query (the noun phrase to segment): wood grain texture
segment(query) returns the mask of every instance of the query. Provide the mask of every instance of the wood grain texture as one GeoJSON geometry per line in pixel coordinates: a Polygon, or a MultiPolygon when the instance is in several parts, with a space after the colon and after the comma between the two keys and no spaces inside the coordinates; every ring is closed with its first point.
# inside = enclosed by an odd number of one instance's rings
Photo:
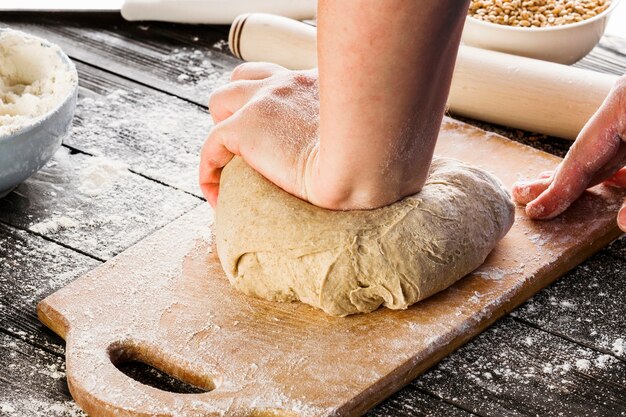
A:
{"type": "Polygon", "coordinates": [[[207,111],[185,101],[84,64],[77,63],[80,87],[76,113],[70,133],[63,141],[66,145],[92,155],[103,156],[124,162],[134,172],[172,187],[180,189],[200,197],[197,166],[201,147],[212,125],[212,121],[207,111]]]}
{"type": "Polygon", "coordinates": [[[626,262],[604,254],[599,254],[577,268],[565,278],[538,294],[514,312],[513,316],[540,328],[601,352],[612,355],[626,362],[626,317],[618,312],[623,311],[626,300],[626,262]]]}
{"type": "Polygon", "coordinates": [[[56,355],[37,348],[32,345],[4,333],[0,331],[0,416],[5,417],[32,417],[36,416],[57,417],[86,417],[70,396],[65,379],[65,362],[62,356],[56,355]]]}
{"type": "Polygon", "coordinates": [[[71,154],[67,148],[61,148],[48,165],[23,183],[4,199],[0,200],[0,220],[22,229],[28,229],[61,244],[75,248],[97,259],[107,259],[200,204],[199,199],[129,172],[124,166],[107,159],[101,159],[81,154],[71,154]]]}
{"type": "Polygon", "coordinates": [[[459,417],[469,417],[474,415],[474,414],[448,403],[442,401],[438,398],[423,391],[414,384],[410,384],[395,395],[391,397],[367,413],[364,417],[395,417],[399,416],[416,417],[429,417],[436,416],[459,417]]]}
{"type": "Polygon", "coordinates": [[[445,359],[435,368],[412,384],[444,398],[450,398],[458,405],[482,416],[603,416],[612,417],[626,414],[626,363],[608,355],[566,341],[549,333],[526,326],[507,317],[452,356],[445,359]]]}
{"type": "Polygon", "coordinates": [[[228,74],[241,61],[231,56],[220,42],[226,38],[225,31],[212,26],[201,25],[189,26],[150,22],[126,22],[118,16],[105,16],[87,22],[69,17],[46,15],[34,21],[31,17],[18,14],[7,14],[0,17],[0,26],[6,26],[41,36],[58,45],[72,58],[140,82],[161,91],[169,93],[193,102],[201,106],[206,106],[210,92],[218,85],[227,80],[228,74]]]}
{"type": "Polygon", "coordinates": [[[37,318],[36,305],[38,301],[69,283],[79,276],[100,264],[100,262],[25,231],[14,228],[0,223],[0,331],[60,357],[64,354],[63,341],[57,336],[46,329],[37,318]]]}
{"type": "MultiPolygon", "coordinates": [[[[227,28],[212,28],[192,26],[145,23],[127,25],[119,16],[80,18],[70,15],[51,17],[39,14],[24,16],[2,13],[0,20],[42,34],[56,32],[55,39],[71,45],[73,52],[91,65],[105,70],[101,73],[96,70],[94,75],[85,69],[81,74],[85,88],[99,93],[99,82],[103,84],[102,93],[110,94],[109,88],[127,88],[122,82],[123,77],[134,78],[136,82],[178,95],[185,95],[186,87],[178,88],[180,74],[193,74],[187,69],[207,58],[186,60],[199,43],[199,50],[217,50],[208,59],[221,77],[239,62],[212,45],[226,38],[227,28]],[[99,35],[87,33],[101,31],[103,27],[106,32],[105,45],[98,44],[99,35]],[[74,28],[65,40],[63,26],[74,28]],[[107,78],[106,72],[119,73],[121,78],[112,74],[107,78]],[[205,35],[212,30],[216,35],[205,35]],[[82,43],[83,34],[88,41],[82,43]],[[100,55],[100,49],[108,52],[100,55]],[[176,57],[165,62],[171,56],[176,57]]],[[[91,269],[90,259],[70,250],[58,252],[45,245],[31,243],[45,240],[26,232],[19,232],[24,238],[3,240],[14,233],[0,228],[0,274],[4,283],[1,289],[0,321],[25,333],[8,335],[2,343],[15,343],[17,349],[21,349],[20,339],[31,340],[62,353],[62,345],[48,345],[47,338],[51,335],[33,325],[32,302],[22,307],[23,294],[29,295],[32,287],[46,287],[46,281],[64,265],[72,264],[65,257],[73,257],[78,265],[91,269]],[[23,264],[15,279],[7,278],[23,264]],[[7,311],[27,315],[19,319],[7,311]],[[25,280],[25,288],[18,290],[20,281],[25,280]],[[16,297],[11,296],[11,291],[22,291],[16,297]]],[[[11,417],[80,416],[75,408],[67,412],[58,406],[69,399],[65,383],[43,384],[37,380],[52,362],[40,363],[35,359],[46,351],[33,348],[33,355],[11,354],[12,349],[0,351],[1,370],[7,370],[0,378],[0,396],[8,401],[0,401],[0,409],[5,402],[16,411],[9,412],[3,409],[0,415],[11,417]]],[[[435,416],[465,415],[458,409],[443,402],[457,403],[458,390],[410,385],[368,414],[375,417],[424,415],[435,416]],[[440,395],[444,400],[436,400],[434,395],[440,395]]],[[[515,415],[532,415],[535,408],[523,409],[527,379],[509,378],[498,381],[504,390],[485,398],[468,393],[463,397],[464,404],[484,415],[502,415],[498,407],[504,406],[515,410],[515,415]]],[[[604,37],[598,48],[577,65],[589,69],[616,74],[624,73],[626,66],[626,39],[604,37]]],[[[571,143],[526,132],[474,122],[485,130],[490,130],[562,157],[571,143]]],[[[129,163],[133,170],[141,168],[143,161],[135,160],[131,150],[124,149],[124,144],[115,144],[116,138],[109,137],[98,152],[129,163]]],[[[470,353],[463,349],[448,357],[463,364],[467,373],[482,374],[482,363],[466,358],[470,353]]],[[[491,346],[491,332],[467,345],[476,349],[474,355],[488,357],[495,353],[491,346]]],[[[626,240],[622,239],[603,252],[626,260],[626,240]]],[[[444,372],[442,376],[448,383],[447,387],[467,383],[462,372],[444,372]]],[[[568,346],[570,350],[581,345],[560,337],[543,340],[549,346],[568,346]]],[[[592,415],[594,400],[603,394],[589,388],[589,406],[578,409],[581,415],[592,415]]],[[[209,87],[187,96],[204,108],[209,87]]],[[[520,357],[518,350],[527,350],[526,345],[507,344],[510,358],[520,357]]],[[[550,384],[560,389],[581,390],[555,378],[550,384]]],[[[46,216],[44,204],[29,211],[32,216],[46,216]]],[[[130,216],[140,215],[141,203],[128,207],[130,216]]],[[[557,414],[564,404],[559,402],[545,414],[557,414]]],[[[609,377],[619,372],[609,366],[601,372],[609,377]]],[[[72,138],[75,146],[90,143],[77,136],[72,138]]],[[[601,278],[600,273],[591,268],[584,276],[601,278]]],[[[574,320],[588,317],[573,310],[570,315],[578,315],[574,320]]],[[[544,392],[538,391],[533,401],[541,401],[544,392]]],[[[599,289],[608,284],[608,280],[598,279],[599,289]]],[[[534,355],[538,362],[546,352],[537,351],[534,355]]],[[[200,77],[182,80],[194,84],[200,77]]],[[[587,383],[584,379],[577,379],[581,387],[587,383]]],[[[504,327],[503,338],[511,327],[504,327]]],[[[498,323],[493,327],[497,329],[505,325],[498,323]]],[[[211,70],[203,70],[202,74],[211,74],[211,70]]],[[[160,378],[155,378],[152,384],[158,384],[160,378]]],[[[600,390],[605,388],[601,385],[593,385],[600,390]]],[[[62,270],[59,275],[69,279],[62,270]]],[[[161,389],[168,389],[167,384],[162,384],[161,389]]],[[[511,363],[500,359],[505,366],[511,363]]],[[[166,160],[166,155],[155,155],[166,160]]],[[[75,247],[80,250],[80,240],[75,247]]]]}
{"type": "Polygon", "coordinates": [[[619,259],[626,261],[626,236],[622,236],[622,237],[613,242],[607,249],[607,252],[611,255],[619,259]]]}
{"type": "Polygon", "coordinates": [[[574,65],[575,66],[600,72],[618,75],[622,75],[626,73],[626,39],[614,36],[604,36],[597,47],[592,50],[593,51],[574,65]]]}
{"type": "MultiPolygon", "coordinates": [[[[75,400],[89,413],[101,415],[161,415],[266,414],[275,412],[291,416],[357,415],[388,396],[490,324],[616,236],[615,214],[624,195],[600,186],[584,196],[561,218],[547,222],[529,222],[519,210],[516,224],[479,270],[450,288],[404,311],[383,310],[346,319],[331,318],[303,304],[281,304],[251,299],[236,293],[226,280],[210,245],[210,212],[206,207],[198,208],[42,302],[38,313],[43,322],[68,340],[68,381],[75,400]],[[111,363],[132,359],[143,361],[196,386],[212,390],[205,394],[175,394],[156,391],[121,375],[111,363]],[[134,393],[120,397],[119,392],[134,393]]],[[[448,119],[444,124],[436,153],[459,158],[494,171],[508,187],[521,174],[534,175],[558,163],[558,159],[448,119]]]]}
{"type": "Polygon", "coordinates": [[[479,128],[486,131],[495,133],[514,141],[553,155],[563,158],[571,146],[573,142],[569,140],[521,130],[508,128],[507,127],[486,122],[461,117],[457,115],[453,115],[455,119],[479,128]]]}

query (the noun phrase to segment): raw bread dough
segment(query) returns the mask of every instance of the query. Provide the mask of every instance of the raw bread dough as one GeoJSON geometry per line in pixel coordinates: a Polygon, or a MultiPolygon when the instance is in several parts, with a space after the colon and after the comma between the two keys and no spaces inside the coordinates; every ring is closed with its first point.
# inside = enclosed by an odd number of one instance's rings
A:
{"type": "Polygon", "coordinates": [[[336,316],[370,312],[382,305],[392,309],[404,309],[412,304],[444,289],[482,264],[489,253],[514,223],[514,207],[508,193],[498,179],[486,172],[453,159],[435,157],[427,181],[421,192],[380,209],[339,212],[316,207],[285,192],[267,180],[236,156],[223,170],[216,216],[216,239],[218,254],[229,281],[239,290],[249,295],[275,301],[301,301],[336,316]]]}

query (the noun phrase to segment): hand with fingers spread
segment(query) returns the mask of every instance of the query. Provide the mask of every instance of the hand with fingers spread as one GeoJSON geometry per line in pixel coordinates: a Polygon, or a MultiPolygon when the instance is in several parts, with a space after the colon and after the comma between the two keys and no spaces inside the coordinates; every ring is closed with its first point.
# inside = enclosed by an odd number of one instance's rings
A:
{"type": "MultiPolygon", "coordinates": [[[[526,205],[526,214],[532,219],[550,219],[564,212],[586,189],[601,183],[617,187],[626,187],[626,76],[621,76],[601,106],[581,131],[565,158],[554,172],[543,172],[537,180],[518,182],[513,189],[513,197],[517,203],[526,205]]],[[[626,232],[626,200],[619,212],[617,221],[620,228],[626,232]]]]}
{"type": "Polygon", "coordinates": [[[269,180],[290,193],[321,207],[337,210],[374,208],[390,204],[419,191],[426,180],[445,105],[469,0],[442,0],[435,2],[407,2],[403,0],[362,0],[347,2],[320,0],[318,4],[318,52],[319,74],[315,71],[289,71],[276,65],[261,63],[243,64],[234,70],[231,83],[215,91],[210,99],[209,108],[215,123],[203,147],[200,165],[200,186],[209,203],[215,207],[217,203],[221,170],[236,154],[269,180]]]}

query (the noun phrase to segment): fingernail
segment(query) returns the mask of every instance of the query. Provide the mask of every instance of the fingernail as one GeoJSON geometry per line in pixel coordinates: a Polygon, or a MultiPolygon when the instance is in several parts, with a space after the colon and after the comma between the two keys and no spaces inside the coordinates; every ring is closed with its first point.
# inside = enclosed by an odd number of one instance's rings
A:
{"type": "Polygon", "coordinates": [[[527,182],[521,182],[523,183],[518,183],[514,185],[513,192],[518,196],[523,199],[526,199],[530,194],[531,189],[530,191],[529,183],[527,182]]]}
{"type": "Polygon", "coordinates": [[[530,204],[526,206],[526,214],[531,218],[540,218],[544,216],[545,210],[546,210],[544,205],[539,204],[530,204]]]}
{"type": "Polygon", "coordinates": [[[618,213],[617,222],[620,229],[626,232],[626,208],[622,208],[618,213]]]}

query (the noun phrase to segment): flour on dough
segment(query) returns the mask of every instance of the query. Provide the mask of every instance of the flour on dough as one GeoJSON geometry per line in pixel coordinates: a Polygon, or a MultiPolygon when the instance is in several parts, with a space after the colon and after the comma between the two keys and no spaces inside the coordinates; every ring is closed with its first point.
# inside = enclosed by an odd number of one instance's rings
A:
{"type": "Polygon", "coordinates": [[[336,316],[370,312],[383,305],[391,309],[403,309],[446,288],[482,264],[489,253],[513,225],[514,207],[508,193],[498,179],[485,171],[453,159],[437,157],[433,160],[427,182],[421,191],[392,205],[374,210],[332,211],[316,207],[285,192],[267,180],[237,157],[223,169],[216,218],[216,240],[218,254],[229,281],[239,290],[248,295],[276,301],[301,301],[336,316]]]}

